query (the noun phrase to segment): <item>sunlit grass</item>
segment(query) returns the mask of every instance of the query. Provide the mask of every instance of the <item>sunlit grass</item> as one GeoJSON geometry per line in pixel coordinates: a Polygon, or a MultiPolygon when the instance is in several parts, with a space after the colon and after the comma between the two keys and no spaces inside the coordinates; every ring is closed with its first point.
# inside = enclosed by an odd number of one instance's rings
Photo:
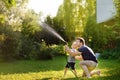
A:
{"type": "MultiPolygon", "coordinates": [[[[69,69],[68,72],[65,78],[63,78],[64,67],[66,63],[65,57],[55,57],[57,58],[52,59],[54,60],[42,61],[26,60],[10,62],[0,62],[0,80],[60,80],[58,79],[65,80],[86,80],[86,78],[82,78],[81,75],[82,75],[82,71],[80,67],[79,66],[79,61],[76,62],[76,67],[78,75],[78,77],[77,79],[69,69]]],[[[119,80],[120,70],[119,72],[120,67],[120,63],[116,60],[107,60],[99,59],[99,64],[97,68],[101,70],[101,75],[100,77],[96,75],[97,76],[93,76],[90,80],[119,80]]]]}

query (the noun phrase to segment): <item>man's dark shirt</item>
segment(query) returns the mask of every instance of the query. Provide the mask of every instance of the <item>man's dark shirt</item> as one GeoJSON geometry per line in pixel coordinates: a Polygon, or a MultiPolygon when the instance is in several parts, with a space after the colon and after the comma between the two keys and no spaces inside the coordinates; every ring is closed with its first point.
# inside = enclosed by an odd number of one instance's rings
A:
{"type": "Polygon", "coordinates": [[[97,63],[98,63],[98,62],[95,56],[93,51],[90,47],[86,46],[83,46],[77,49],[79,50],[78,51],[83,53],[81,54],[84,60],[91,60],[97,63]]]}

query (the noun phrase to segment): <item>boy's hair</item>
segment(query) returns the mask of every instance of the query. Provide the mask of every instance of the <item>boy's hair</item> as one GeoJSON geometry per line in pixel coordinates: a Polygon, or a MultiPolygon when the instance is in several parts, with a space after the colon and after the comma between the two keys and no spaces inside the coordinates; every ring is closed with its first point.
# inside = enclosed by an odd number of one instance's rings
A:
{"type": "Polygon", "coordinates": [[[84,45],[85,45],[85,41],[84,38],[80,37],[77,37],[76,40],[78,40],[84,45]]]}

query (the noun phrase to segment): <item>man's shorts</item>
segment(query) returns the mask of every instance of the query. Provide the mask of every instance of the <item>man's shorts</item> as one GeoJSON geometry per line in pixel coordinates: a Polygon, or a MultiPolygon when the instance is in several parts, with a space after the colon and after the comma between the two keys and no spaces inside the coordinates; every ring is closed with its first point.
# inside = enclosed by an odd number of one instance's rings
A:
{"type": "Polygon", "coordinates": [[[75,68],[75,63],[73,62],[67,62],[66,66],[64,67],[69,68],[71,68],[73,71],[75,68]]]}
{"type": "Polygon", "coordinates": [[[88,69],[90,72],[96,68],[98,64],[96,62],[89,60],[84,60],[79,63],[85,65],[86,65],[88,69]]]}

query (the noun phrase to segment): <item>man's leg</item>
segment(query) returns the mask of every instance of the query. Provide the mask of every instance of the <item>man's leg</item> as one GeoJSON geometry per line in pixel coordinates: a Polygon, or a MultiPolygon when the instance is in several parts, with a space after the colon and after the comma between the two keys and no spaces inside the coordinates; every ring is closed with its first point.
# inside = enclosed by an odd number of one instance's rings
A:
{"type": "Polygon", "coordinates": [[[86,77],[86,75],[84,71],[83,70],[82,77],[86,77]]]}
{"type": "Polygon", "coordinates": [[[85,62],[80,62],[80,65],[83,71],[84,72],[85,72],[86,77],[89,78],[91,77],[89,71],[87,67],[84,63],[85,62]]]}
{"type": "Polygon", "coordinates": [[[98,71],[91,71],[90,74],[91,76],[96,74],[100,76],[100,70],[96,70],[98,71]]]}
{"type": "MultiPolygon", "coordinates": [[[[83,70],[83,72],[85,72],[87,78],[90,78],[91,77],[90,73],[94,68],[95,70],[96,65],[98,64],[92,61],[86,60],[83,61],[82,62],[81,60],[80,65],[83,70]]],[[[93,72],[92,74],[94,74],[93,72]]]]}

